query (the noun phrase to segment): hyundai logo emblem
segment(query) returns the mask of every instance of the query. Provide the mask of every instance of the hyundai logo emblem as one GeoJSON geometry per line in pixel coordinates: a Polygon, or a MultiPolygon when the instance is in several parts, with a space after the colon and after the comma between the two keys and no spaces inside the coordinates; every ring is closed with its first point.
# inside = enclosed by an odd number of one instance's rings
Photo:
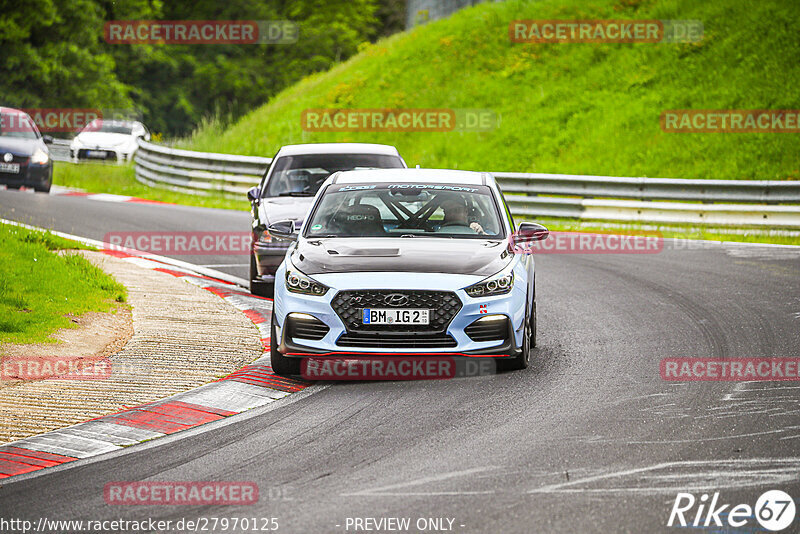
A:
{"type": "Polygon", "coordinates": [[[384,297],[384,303],[389,306],[399,307],[408,304],[409,298],[407,295],[398,293],[392,293],[384,297]]]}
{"type": "Polygon", "coordinates": [[[3,158],[6,163],[8,163],[12,162],[13,158],[13,155],[10,153],[5,153],[3,158]]]}

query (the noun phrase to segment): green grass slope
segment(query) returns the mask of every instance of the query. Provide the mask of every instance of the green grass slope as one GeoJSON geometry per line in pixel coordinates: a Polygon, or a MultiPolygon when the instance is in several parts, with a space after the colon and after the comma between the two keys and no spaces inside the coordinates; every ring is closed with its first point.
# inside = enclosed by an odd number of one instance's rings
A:
{"type": "Polygon", "coordinates": [[[52,250],[86,248],[78,243],[45,233],[0,223],[0,264],[4,270],[0,282],[0,355],[5,342],[18,343],[55,342],[49,335],[57,329],[75,327],[66,314],[78,315],[91,311],[104,312],[113,311],[128,298],[126,289],[109,275],[78,254],[56,254],[52,250]]]}
{"type": "Polygon", "coordinates": [[[270,156],[283,144],[340,141],[378,142],[396,145],[410,165],[496,171],[543,172],[631,176],[740,179],[800,179],[800,133],[664,133],[658,117],[666,109],[800,109],[800,14],[795,0],[545,0],[530,3],[511,0],[468,8],[451,17],[378,42],[332,70],[306,78],[224,131],[208,123],[182,145],[204,151],[270,156]],[[699,44],[604,44],[582,43],[513,44],[508,38],[508,22],[519,19],[698,19],[704,22],[705,38],[699,44]],[[500,126],[489,132],[359,132],[313,133],[301,130],[301,112],[308,108],[486,108],[502,116],[500,126]]]}

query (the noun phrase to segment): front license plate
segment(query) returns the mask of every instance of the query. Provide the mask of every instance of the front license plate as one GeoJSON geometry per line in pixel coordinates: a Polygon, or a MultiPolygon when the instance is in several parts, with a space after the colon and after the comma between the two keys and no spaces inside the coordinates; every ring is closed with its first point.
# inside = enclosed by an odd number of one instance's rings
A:
{"type": "Polygon", "coordinates": [[[362,321],[365,325],[369,324],[384,325],[392,324],[413,325],[429,325],[429,309],[375,309],[365,308],[363,311],[363,317],[362,321]]]}
{"type": "Polygon", "coordinates": [[[87,150],[87,157],[96,158],[105,158],[106,156],[106,151],[89,150],[88,152],[87,150]]]}
{"type": "Polygon", "coordinates": [[[0,162],[0,172],[4,172],[18,174],[20,171],[20,164],[16,163],[10,163],[0,162]]]}

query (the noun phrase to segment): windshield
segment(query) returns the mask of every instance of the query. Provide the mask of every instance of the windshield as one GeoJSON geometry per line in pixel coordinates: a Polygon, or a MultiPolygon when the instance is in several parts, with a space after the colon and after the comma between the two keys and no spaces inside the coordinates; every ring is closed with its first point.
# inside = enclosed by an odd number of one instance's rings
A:
{"type": "Polygon", "coordinates": [[[307,226],[306,237],[406,237],[495,238],[502,239],[504,235],[498,209],[490,188],[486,186],[464,186],[448,184],[415,184],[403,183],[399,184],[331,185],[326,191],[307,226]]]}
{"type": "Polygon", "coordinates": [[[37,131],[32,121],[28,116],[24,114],[3,112],[0,116],[0,137],[9,137],[27,139],[38,139],[37,131]]]}
{"type": "Polygon", "coordinates": [[[401,157],[393,155],[353,154],[310,154],[308,155],[285,156],[278,158],[263,197],[290,196],[314,196],[325,179],[335,172],[363,168],[404,168],[401,157]]]}
{"type": "Polygon", "coordinates": [[[83,131],[86,132],[98,132],[113,133],[131,135],[132,133],[133,126],[128,123],[115,122],[98,119],[89,124],[83,131]]]}

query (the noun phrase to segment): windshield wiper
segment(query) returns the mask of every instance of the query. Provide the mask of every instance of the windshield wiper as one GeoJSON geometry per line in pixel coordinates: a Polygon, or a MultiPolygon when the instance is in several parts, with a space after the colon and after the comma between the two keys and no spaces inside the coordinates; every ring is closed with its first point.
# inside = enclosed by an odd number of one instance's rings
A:
{"type": "Polygon", "coordinates": [[[283,192],[285,193],[281,193],[277,196],[282,197],[288,196],[297,197],[310,197],[315,195],[315,193],[305,192],[283,192]]]}

